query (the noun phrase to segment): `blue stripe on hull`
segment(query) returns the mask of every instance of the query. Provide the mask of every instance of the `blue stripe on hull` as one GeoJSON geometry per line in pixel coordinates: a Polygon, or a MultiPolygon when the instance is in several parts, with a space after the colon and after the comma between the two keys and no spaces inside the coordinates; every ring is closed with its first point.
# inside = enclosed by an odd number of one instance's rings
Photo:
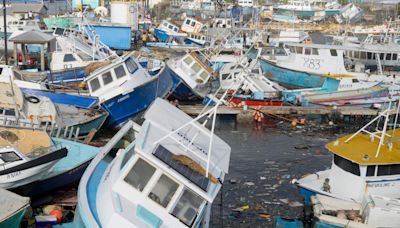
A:
{"type": "Polygon", "coordinates": [[[321,75],[307,73],[283,68],[275,65],[264,60],[261,60],[260,63],[263,73],[269,78],[279,83],[290,87],[303,88],[312,88],[321,87],[325,81],[325,77],[321,75]]]}
{"type": "Polygon", "coordinates": [[[129,119],[135,117],[142,112],[146,110],[157,97],[164,97],[170,93],[173,88],[174,83],[170,75],[166,73],[165,68],[158,76],[154,76],[152,80],[141,86],[137,87],[131,92],[127,94],[123,95],[119,95],[109,100],[102,104],[102,106],[109,114],[106,124],[112,127],[118,127],[120,126],[129,119]]]}
{"type": "Polygon", "coordinates": [[[307,189],[306,189],[302,187],[300,187],[300,194],[303,196],[304,200],[304,204],[307,205],[311,205],[311,196],[316,195],[316,193],[307,189]]]}
{"type": "Polygon", "coordinates": [[[174,89],[172,95],[172,97],[176,98],[182,101],[186,101],[191,100],[201,99],[201,97],[195,94],[191,88],[172,70],[167,66],[166,67],[166,73],[172,78],[174,85],[174,89]]]}
{"type": "Polygon", "coordinates": [[[161,42],[166,42],[169,36],[167,32],[159,29],[157,28],[154,29],[154,34],[157,39],[161,42]]]}

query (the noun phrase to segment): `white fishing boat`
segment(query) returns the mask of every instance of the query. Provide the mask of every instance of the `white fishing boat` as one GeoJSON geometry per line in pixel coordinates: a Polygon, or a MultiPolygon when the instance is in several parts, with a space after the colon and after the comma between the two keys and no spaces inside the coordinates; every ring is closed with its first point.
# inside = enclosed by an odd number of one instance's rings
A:
{"type": "Polygon", "coordinates": [[[169,73],[173,79],[176,86],[173,95],[177,98],[181,100],[192,100],[198,98],[203,98],[210,92],[210,88],[209,81],[212,76],[213,72],[204,56],[199,55],[195,51],[187,54],[182,57],[172,58],[165,63],[169,73]]]}
{"type": "Polygon", "coordinates": [[[358,203],[334,198],[321,195],[311,196],[313,208],[313,213],[315,221],[314,223],[316,228],[329,227],[333,226],[336,227],[359,228],[385,227],[390,228],[400,227],[400,201],[397,199],[393,199],[385,197],[373,195],[368,195],[363,198],[362,202],[358,203]]]}
{"type": "Polygon", "coordinates": [[[400,153],[398,153],[400,131],[396,128],[398,124],[399,107],[396,102],[389,102],[388,108],[354,134],[345,136],[327,144],[326,148],[333,153],[333,161],[330,169],[303,176],[302,178],[296,181],[304,198],[306,203],[310,203],[310,195],[319,194],[350,201],[361,202],[365,195],[377,195],[392,198],[400,198],[400,153]]]}
{"type": "Polygon", "coordinates": [[[74,225],[81,227],[113,227],[117,226],[132,227],[210,227],[211,206],[221,187],[229,167],[230,147],[222,140],[213,133],[214,126],[211,131],[196,121],[206,115],[217,113],[215,107],[198,118],[193,119],[165,100],[157,99],[147,111],[141,127],[130,121],[114,136],[104,148],[102,153],[95,157],[82,178],[78,190],[78,204],[74,225]],[[127,140],[127,146],[119,149],[115,158],[110,157],[109,152],[123,138],[127,140]]]}
{"type": "Polygon", "coordinates": [[[263,70],[271,79],[283,84],[294,87],[310,88],[321,87],[326,77],[351,77],[361,81],[370,81],[392,83],[400,83],[400,77],[395,77],[398,73],[394,71],[395,67],[399,65],[397,60],[400,49],[398,45],[391,44],[381,45],[366,44],[356,45],[327,45],[315,44],[289,43],[285,45],[287,56],[271,62],[268,58],[261,58],[261,66],[263,70]]]}
{"type": "Polygon", "coordinates": [[[59,136],[62,132],[71,137],[83,136],[89,134],[93,129],[97,130],[103,125],[108,115],[105,111],[94,109],[81,108],[70,105],[55,104],[47,97],[31,95],[24,95],[19,87],[15,85],[13,81],[0,81],[0,122],[2,125],[9,126],[31,127],[40,129],[44,129],[48,131],[56,131],[59,136]]]}
{"type": "Polygon", "coordinates": [[[37,181],[44,175],[61,159],[66,156],[68,152],[66,148],[60,147],[52,143],[51,139],[45,131],[17,128],[12,128],[0,127],[0,161],[2,169],[0,172],[0,188],[12,189],[37,181]]]}

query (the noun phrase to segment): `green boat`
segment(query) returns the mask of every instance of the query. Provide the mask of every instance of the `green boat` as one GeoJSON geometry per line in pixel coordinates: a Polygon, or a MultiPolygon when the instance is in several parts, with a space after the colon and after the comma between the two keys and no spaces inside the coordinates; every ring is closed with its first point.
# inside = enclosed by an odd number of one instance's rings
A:
{"type": "Polygon", "coordinates": [[[3,205],[0,208],[0,228],[4,228],[19,227],[22,220],[23,219],[27,209],[29,207],[30,199],[27,197],[23,197],[9,191],[0,188],[0,205],[3,205]]]}

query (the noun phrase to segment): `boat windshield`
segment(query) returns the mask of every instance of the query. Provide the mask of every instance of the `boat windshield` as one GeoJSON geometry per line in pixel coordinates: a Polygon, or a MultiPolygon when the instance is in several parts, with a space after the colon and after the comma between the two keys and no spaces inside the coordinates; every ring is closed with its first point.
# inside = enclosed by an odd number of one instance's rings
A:
{"type": "Polygon", "coordinates": [[[191,228],[198,214],[200,209],[203,204],[204,200],[199,196],[190,190],[189,189],[185,189],[183,193],[179,199],[176,205],[171,214],[176,217],[182,222],[188,226],[191,228]]]}
{"type": "Polygon", "coordinates": [[[349,172],[355,175],[360,176],[360,171],[359,164],[355,163],[351,161],[341,157],[335,154],[334,157],[334,164],[339,167],[345,171],[349,172]]]}
{"type": "Polygon", "coordinates": [[[138,68],[138,67],[134,60],[131,58],[129,58],[126,60],[125,61],[126,66],[128,70],[132,75],[138,68]]]}

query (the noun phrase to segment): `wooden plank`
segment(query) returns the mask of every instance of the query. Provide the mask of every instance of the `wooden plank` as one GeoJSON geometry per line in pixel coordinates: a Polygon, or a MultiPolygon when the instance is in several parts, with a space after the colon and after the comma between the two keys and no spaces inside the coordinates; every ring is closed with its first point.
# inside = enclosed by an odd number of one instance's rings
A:
{"type": "Polygon", "coordinates": [[[82,142],[85,144],[89,144],[93,139],[97,131],[96,129],[92,129],[86,137],[84,141],[82,142]]]}

